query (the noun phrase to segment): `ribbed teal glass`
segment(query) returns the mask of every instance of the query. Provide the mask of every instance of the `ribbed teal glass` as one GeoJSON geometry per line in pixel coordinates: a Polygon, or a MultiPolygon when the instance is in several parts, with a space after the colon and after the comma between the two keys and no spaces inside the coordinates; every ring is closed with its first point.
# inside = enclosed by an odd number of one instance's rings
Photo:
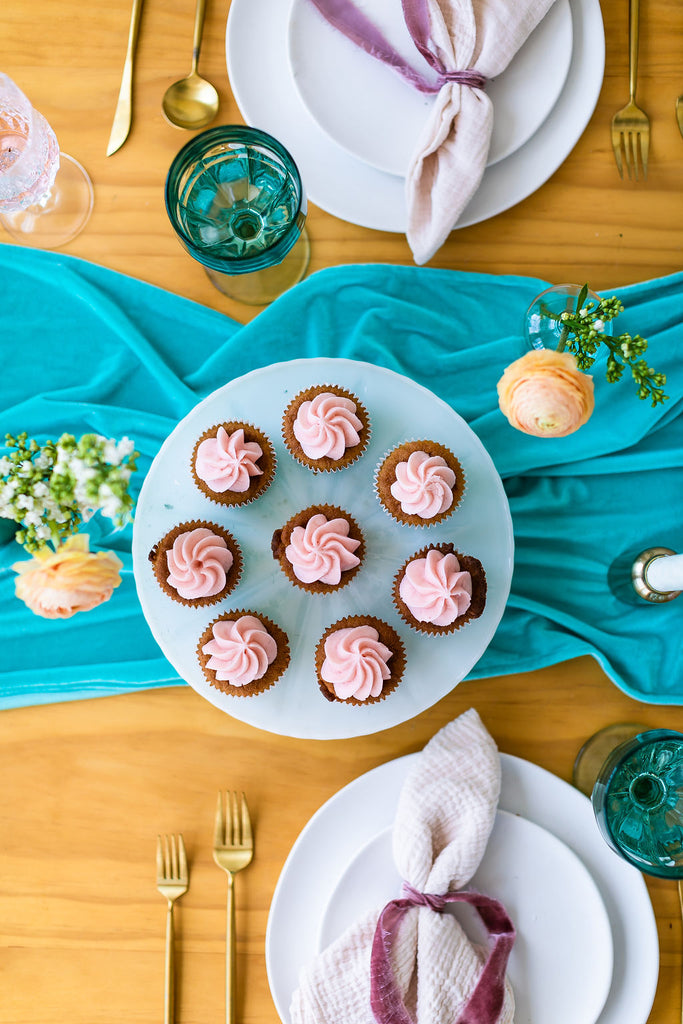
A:
{"type": "Polygon", "coordinates": [[[255,128],[231,125],[210,129],[197,135],[179,151],[167,175],[165,192],[166,208],[174,230],[189,253],[205,267],[213,283],[227,294],[242,301],[260,303],[268,301],[303,277],[308,261],[308,242],[305,234],[306,198],[297,167],[288,151],[273,137],[255,128]]]}
{"type": "Polygon", "coordinates": [[[603,765],[592,792],[592,802],[599,827],[608,844],[624,858],[645,873],[668,878],[683,878],[683,734],[669,730],[651,730],[639,734],[615,748],[603,765]]]}

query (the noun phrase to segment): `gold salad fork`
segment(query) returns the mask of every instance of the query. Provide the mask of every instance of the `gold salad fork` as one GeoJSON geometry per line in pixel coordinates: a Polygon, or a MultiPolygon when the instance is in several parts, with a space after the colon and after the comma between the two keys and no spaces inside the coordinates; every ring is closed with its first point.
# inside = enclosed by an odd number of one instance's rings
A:
{"type": "Polygon", "coordinates": [[[174,952],[175,939],[174,926],[174,902],[188,890],[189,880],[186,853],[182,835],[158,836],[156,861],[157,871],[157,888],[167,901],[165,975],[164,1024],[173,1024],[175,1005],[175,985],[174,952]]]}
{"type": "Polygon", "coordinates": [[[645,112],[636,105],[635,100],[636,91],[639,38],[639,0],[630,0],[629,7],[629,102],[613,116],[611,130],[612,144],[619,173],[623,179],[623,165],[625,163],[629,178],[639,179],[639,162],[643,177],[647,177],[647,170],[650,130],[649,120],[645,112]]]}
{"type": "Polygon", "coordinates": [[[253,840],[250,820],[246,799],[242,792],[240,802],[235,792],[223,794],[219,792],[215,819],[213,856],[216,864],[226,872],[228,879],[227,902],[226,949],[226,1024],[235,1024],[235,980],[236,976],[234,874],[248,866],[253,856],[253,840]]]}

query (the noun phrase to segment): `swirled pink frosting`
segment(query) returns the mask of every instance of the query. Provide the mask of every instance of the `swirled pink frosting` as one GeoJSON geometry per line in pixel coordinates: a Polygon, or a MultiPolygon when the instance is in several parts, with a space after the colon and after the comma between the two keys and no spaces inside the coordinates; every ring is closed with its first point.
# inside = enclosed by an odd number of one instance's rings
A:
{"type": "Polygon", "coordinates": [[[399,503],[404,514],[418,516],[423,519],[429,519],[446,511],[453,503],[453,490],[456,480],[455,473],[440,455],[430,455],[423,451],[414,451],[409,456],[407,461],[398,463],[396,467],[396,479],[390,489],[393,496],[399,503]]]}
{"type": "Polygon", "coordinates": [[[175,589],[181,597],[187,600],[213,596],[218,593],[225,587],[227,574],[233,564],[233,556],[223,537],[214,533],[208,528],[201,527],[181,534],[175,539],[172,548],[167,552],[168,584],[175,589]]]}
{"type": "Polygon", "coordinates": [[[236,620],[219,620],[213,624],[213,638],[202,647],[203,653],[211,655],[206,666],[215,671],[217,679],[236,687],[240,687],[262,678],[277,655],[277,643],[258,618],[245,614],[236,620]]]}
{"type": "Polygon", "coordinates": [[[327,457],[337,461],[342,458],[347,448],[356,446],[360,441],[359,431],[362,427],[362,422],[356,414],[356,405],[352,400],[329,392],[324,392],[315,396],[311,401],[302,401],[293,424],[293,431],[305,455],[312,460],[327,457]]]}
{"type": "Polygon", "coordinates": [[[339,584],[342,573],[357,566],[360,560],[353,552],[359,547],[360,541],[349,536],[349,524],[347,520],[339,517],[328,520],[323,513],[312,515],[305,526],[296,526],[291,533],[290,541],[285,550],[285,556],[292,566],[295,576],[303,583],[319,582],[331,585],[339,584]]]}
{"type": "Polygon", "coordinates": [[[409,561],[399,587],[399,595],[415,619],[439,626],[449,625],[469,609],[472,597],[472,582],[470,573],[461,569],[457,557],[452,553],[444,553],[431,548],[424,557],[409,561]]]}
{"type": "Polygon", "coordinates": [[[206,438],[198,446],[195,462],[196,475],[205,482],[211,490],[221,493],[227,491],[242,493],[249,488],[251,478],[262,474],[263,470],[256,463],[263,453],[261,446],[256,442],[244,441],[244,431],[241,427],[229,435],[224,427],[220,426],[215,437],[206,438]]]}
{"type": "Polygon", "coordinates": [[[343,700],[353,697],[360,701],[381,695],[384,681],[390,678],[391,673],[387,663],[392,654],[391,650],[379,640],[379,632],[370,624],[338,629],[328,636],[324,644],[325,656],[321,669],[321,678],[332,686],[337,697],[343,700]]]}

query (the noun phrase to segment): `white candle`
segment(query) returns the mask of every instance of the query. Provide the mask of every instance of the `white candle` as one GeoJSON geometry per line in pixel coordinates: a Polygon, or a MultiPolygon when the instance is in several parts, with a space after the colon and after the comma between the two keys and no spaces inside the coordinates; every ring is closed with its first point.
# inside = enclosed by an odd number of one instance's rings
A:
{"type": "Polygon", "coordinates": [[[649,563],[646,570],[646,581],[651,588],[661,593],[683,590],[683,554],[657,556],[649,563]]]}

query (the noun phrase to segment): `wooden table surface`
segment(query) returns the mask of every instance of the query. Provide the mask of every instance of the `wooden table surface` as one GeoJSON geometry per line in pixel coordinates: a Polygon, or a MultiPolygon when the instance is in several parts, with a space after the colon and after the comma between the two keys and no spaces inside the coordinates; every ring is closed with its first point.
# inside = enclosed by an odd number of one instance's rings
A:
{"type": "MultiPolygon", "coordinates": [[[[186,687],[3,712],[0,721],[0,1021],[9,1024],[96,1024],[118,1020],[149,1022],[161,1020],[165,907],[154,885],[154,843],[158,832],[183,831],[191,863],[191,889],[179,905],[179,1022],[220,1020],[223,1013],[225,879],[211,859],[212,822],[217,788],[245,789],[253,813],[257,845],[253,865],[238,878],[239,1020],[245,1024],[274,1024],[277,1020],[265,973],[264,938],[270,900],[284,860],[299,831],[321,803],[360,773],[391,758],[420,749],[438,728],[469,707],[476,706],[501,750],[527,758],[569,780],[576,751],[586,737],[608,722],[623,720],[683,729],[683,708],[638,704],[615,687],[592,659],[586,658],[532,673],[461,684],[436,706],[404,725],[369,737],[328,743],[276,737],[234,721],[186,687]]],[[[169,163],[188,136],[165,123],[159,107],[166,86],[189,71],[194,7],[190,0],[148,0],[143,12],[135,73],[133,129],[125,146],[110,159],[105,156],[122,70],[130,13],[129,0],[84,5],[76,0],[5,0],[2,10],[1,69],[12,76],[52,124],[63,148],[87,166],[95,186],[95,208],[89,226],[65,251],[161,286],[245,321],[259,311],[231,303],[215,290],[173,237],[164,209],[163,184],[169,163]]],[[[485,223],[455,232],[430,265],[443,268],[533,275],[555,282],[587,280],[599,290],[681,270],[683,142],[674,119],[674,100],[682,88],[683,8],[678,0],[653,0],[642,5],[639,100],[653,121],[648,182],[620,182],[609,145],[609,118],[627,99],[627,2],[602,0],[607,42],[605,82],[593,118],[571,155],[543,187],[512,209],[485,223]]],[[[308,223],[312,246],[311,271],[343,262],[412,263],[404,237],[364,230],[311,207],[308,223]]],[[[659,930],[662,971],[649,1024],[673,1024],[680,1020],[681,929],[675,884],[648,879],[659,930]]],[[[224,41],[228,1],[209,0],[200,69],[219,89],[222,104],[216,123],[241,122],[226,73],[224,41]]]]}

